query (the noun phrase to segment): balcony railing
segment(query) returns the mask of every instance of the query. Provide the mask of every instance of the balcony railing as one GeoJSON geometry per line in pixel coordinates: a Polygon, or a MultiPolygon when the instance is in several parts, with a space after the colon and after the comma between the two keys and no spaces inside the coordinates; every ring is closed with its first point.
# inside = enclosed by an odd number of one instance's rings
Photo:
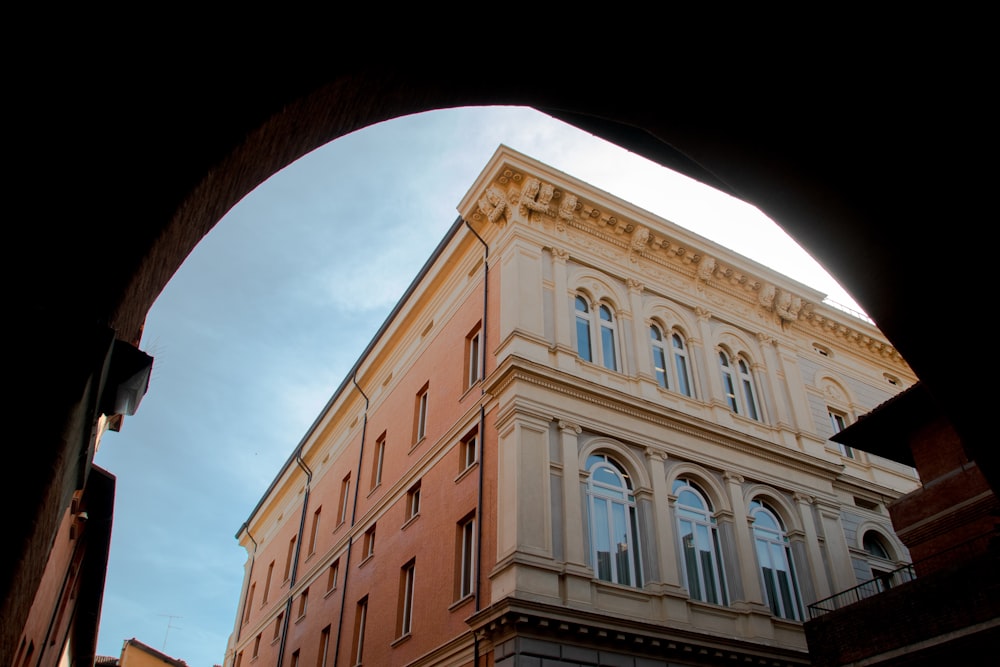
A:
{"type": "Polygon", "coordinates": [[[916,570],[923,572],[930,572],[961,561],[972,555],[980,553],[988,548],[989,540],[996,537],[996,532],[988,532],[914,563],[906,565],[845,590],[827,598],[808,605],[809,618],[814,619],[826,613],[840,609],[916,579],[916,570]]]}

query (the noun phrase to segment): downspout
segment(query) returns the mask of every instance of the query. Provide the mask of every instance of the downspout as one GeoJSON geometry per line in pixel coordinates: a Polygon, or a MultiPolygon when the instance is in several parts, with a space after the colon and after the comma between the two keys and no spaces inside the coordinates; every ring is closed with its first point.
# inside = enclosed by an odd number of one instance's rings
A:
{"type": "MultiPolygon", "coordinates": [[[[463,220],[468,228],[484,247],[484,276],[482,330],[482,344],[480,348],[480,368],[484,377],[480,378],[481,390],[478,445],[479,449],[477,453],[479,463],[476,517],[476,547],[477,551],[476,557],[475,612],[481,611],[482,534],[482,514],[484,474],[485,408],[482,398],[485,393],[484,385],[485,381],[486,367],[488,300],[488,269],[489,249],[488,245],[466,220],[463,220]]],[[[479,634],[473,631],[474,647],[474,665],[479,665],[479,634]]]]}
{"type": "MultiPolygon", "coordinates": [[[[241,531],[245,530],[247,535],[254,545],[253,551],[251,554],[251,560],[249,574],[247,580],[248,584],[253,579],[252,575],[255,562],[255,556],[258,548],[258,544],[252,535],[249,530],[249,522],[247,521],[242,526],[241,531]]],[[[237,618],[237,626],[236,643],[238,646],[241,636],[244,616],[246,612],[246,605],[250,602],[246,596],[244,596],[243,603],[239,611],[239,615],[237,618]]]]}
{"type": "Polygon", "coordinates": [[[302,447],[300,446],[296,452],[295,457],[296,461],[306,474],[306,483],[301,514],[289,582],[289,590],[284,612],[279,649],[276,667],[282,666],[287,637],[287,631],[290,621],[293,600],[292,591],[297,578],[297,571],[300,553],[303,539],[306,516],[308,509],[312,472],[305,463],[301,455],[302,447]]]}
{"type": "MultiPolygon", "coordinates": [[[[369,404],[369,399],[356,381],[357,369],[352,377],[352,382],[364,399],[365,403],[361,439],[350,522],[348,529],[352,529],[355,523],[358,493],[367,427],[367,415],[369,404]]],[[[333,667],[336,667],[338,662],[345,611],[344,607],[346,600],[347,582],[350,570],[350,563],[353,541],[353,534],[349,533],[342,585],[340,612],[338,620],[338,631],[335,646],[333,667]]]]}

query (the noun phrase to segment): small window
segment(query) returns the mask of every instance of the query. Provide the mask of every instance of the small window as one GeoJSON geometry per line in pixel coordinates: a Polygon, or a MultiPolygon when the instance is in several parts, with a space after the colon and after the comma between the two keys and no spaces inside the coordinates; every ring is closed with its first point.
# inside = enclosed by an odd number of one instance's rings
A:
{"type": "Polygon", "coordinates": [[[258,633],[255,638],[253,647],[252,658],[254,659],[258,658],[259,654],[259,649],[262,637],[261,633],[258,633]]]}
{"type": "Polygon", "coordinates": [[[418,482],[407,492],[406,503],[406,520],[409,521],[413,519],[419,515],[421,496],[421,489],[420,482],[418,482]]]}
{"type": "Polygon", "coordinates": [[[719,350],[718,354],[723,385],[728,405],[733,412],[760,421],[761,417],[755,382],[749,363],[742,357],[731,358],[725,350],[719,350]]]}
{"type": "Polygon", "coordinates": [[[466,387],[472,387],[481,379],[482,375],[481,329],[478,323],[476,327],[466,338],[465,345],[466,356],[465,354],[466,387]]]}
{"type": "Polygon", "coordinates": [[[428,385],[425,384],[417,394],[416,398],[415,411],[414,436],[414,444],[419,442],[426,436],[427,418],[428,394],[428,385]]]}
{"type": "Polygon", "coordinates": [[[371,486],[373,489],[380,485],[382,480],[383,467],[386,444],[386,432],[383,432],[376,440],[373,456],[373,460],[371,486]]]}
{"type": "Polygon", "coordinates": [[[339,575],[339,558],[332,562],[328,569],[327,584],[327,591],[333,591],[337,586],[339,575]]]}
{"type": "Polygon", "coordinates": [[[284,612],[279,612],[275,620],[273,631],[272,641],[277,641],[280,637],[282,625],[284,618],[284,612]]]}
{"type": "Polygon", "coordinates": [[[350,473],[342,479],[339,510],[338,512],[339,516],[338,525],[344,523],[347,518],[347,514],[350,503],[350,473]]]}
{"type": "Polygon", "coordinates": [[[475,587],[475,518],[470,513],[457,525],[456,556],[457,565],[456,572],[458,577],[457,586],[457,599],[461,599],[472,594],[475,587]]]}
{"type": "Polygon", "coordinates": [[[478,430],[476,429],[468,434],[461,440],[460,447],[460,472],[467,470],[476,463],[478,455],[478,430]]]}
{"type": "Polygon", "coordinates": [[[317,667],[326,667],[326,666],[330,645],[331,625],[327,625],[321,632],[320,644],[317,659],[317,667]]]}
{"type": "Polygon", "coordinates": [[[413,598],[414,590],[415,560],[411,560],[401,568],[398,597],[399,605],[397,612],[397,636],[402,637],[411,633],[412,627],[413,598]]]}
{"type": "Polygon", "coordinates": [[[900,386],[901,384],[900,380],[894,376],[887,373],[884,376],[884,377],[888,383],[894,386],[900,386]]]}
{"type": "Polygon", "coordinates": [[[309,589],[307,588],[302,591],[299,600],[298,617],[300,618],[305,616],[307,610],[308,602],[309,589]]]}
{"type": "Polygon", "coordinates": [[[357,604],[353,637],[353,642],[352,651],[354,658],[354,665],[361,665],[363,662],[363,652],[366,626],[368,606],[368,597],[364,596],[357,604]]]}
{"type": "MultiPolygon", "coordinates": [[[[847,418],[845,414],[832,409],[828,409],[828,413],[833,433],[836,434],[844,430],[847,426],[847,418]]],[[[854,449],[839,442],[837,443],[840,453],[844,456],[852,459],[856,458],[854,449]]]]}
{"type": "Polygon", "coordinates": [[[295,555],[295,550],[296,538],[294,535],[289,542],[284,573],[284,579],[285,581],[289,580],[295,555]]]}
{"type": "Polygon", "coordinates": [[[252,583],[249,590],[247,598],[244,616],[243,623],[247,623],[250,617],[255,589],[256,584],[252,583]]]}
{"type": "Polygon", "coordinates": [[[650,338],[653,361],[654,372],[657,382],[662,388],[678,392],[689,397],[693,395],[688,354],[684,338],[680,333],[670,332],[669,338],[671,349],[669,354],[667,348],[667,338],[657,324],[650,324],[650,338]]]}
{"type": "Polygon", "coordinates": [[[832,354],[829,348],[818,343],[814,343],[813,346],[814,351],[821,356],[826,357],[831,357],[832,354]]]}
{"type": "Polygon", "coordinates": [[[300,650],[295,650],[292,655],[291,663],[290,667],[299,667],[300,650]]]}
{"type": "Polygon", "coordinates": [[[243,657],[244,653],[241,651],[237,654],[234,667],[242,667],[243,657]]]}
{"type": "Polygon", "coordinates": [[[375,532],[376,526],[373,524],[365,533],[363,546],[364,550],[364,557],[363,561],[366,560],[374,555],[375,537],[375,532]]]}
{"type": "Polygon", "coordinates": [[[315,553],[316,541],[320,519],[321,511],[322,507],[318,507],[313,514],[312,524],[310,533],[308,554],[312,554],[315,553]]]}
{"type": "Polygon", "coordinates": [[[269,595],[269,591],[271,583],[275,562],[276,561],[272,560],[268,567],[262,599],[262,605],[267,603],[269,595]]]}

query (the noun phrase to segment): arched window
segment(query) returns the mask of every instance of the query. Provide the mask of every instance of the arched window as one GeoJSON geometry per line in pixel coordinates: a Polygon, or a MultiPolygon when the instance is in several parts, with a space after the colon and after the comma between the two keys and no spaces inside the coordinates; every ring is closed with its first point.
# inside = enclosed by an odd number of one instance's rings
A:
{"type": "Polygon", "coordinates": [[[801,598],[787,537],[783,526],[777,514],[765,504],[757,500],[750,502],[750,514],[757,558],[761,574],[766,600],[775,616],[793,620],[802,620],[801,598]]]}
{"type": "Polygon", "coordinates": [[[760,422],[760,410],[754,380],[748,363],[743,357],[737,357],[735,369],[726,351],[719,350],[719,359],[723,385],[728,405],[733,412],[747,416],[760,422]]]}
{"type": "Polygon", "coordinates": [[[672,354],[667,352],[666,337],[657,324],[650,324],[650,333],[654,370],[657,382],[661,387],[681,393],[687,396],[693,396],[687,350],[683,336],[676,332],[671,332],[669,336],[672,348],[672,354]],[[668,363],[669,358],[673,363],[668,363]]]}
{"type": "Polygon", "coordinates": [[[638,520],[630,478],[622,466],[613,459],[603,454],[595,454],[588,458],[587,467],[590,474],[587,488],[590,529],[591,555],[597,578],[614,583],[642,587],[641,565],[638,547],[638,520]]]}
{"type": "Polygon", "coordinates": [[[613,310],[606,304],[599,304],[596,309],[596,313],[590,306],[587,299],[581,295],[576,295],[575,300],[575,319],[578,356],[585,361],[602,364],[607,369],[619,371],[617,345],[615,332],[616,324],[613,310]],[[592,330],[596,330],[599,336],[599,345],[595,347],[592,343],[592,330]]]}
{"type": "Polygon", "coordinates": [[[719,536],[711,506],[703,492],[689,479],[677,479],[673,485],[673,493],[677,498],[675,506],[679,529],[678,533],[681,545],[685,583],[692,598],[715,604],[727,605],[728,601],[719,536]]]}
{"type": "Polygon", "coordinates": [[[903,571],[896,571],[889,552],[881,536],[875,530],[869,530],[864,533],[862,540],[862,546],[869,557],[868,562],[870,569],[875,591],[880,592],[887,590],[897,583],[905,580],[903,571]]]}

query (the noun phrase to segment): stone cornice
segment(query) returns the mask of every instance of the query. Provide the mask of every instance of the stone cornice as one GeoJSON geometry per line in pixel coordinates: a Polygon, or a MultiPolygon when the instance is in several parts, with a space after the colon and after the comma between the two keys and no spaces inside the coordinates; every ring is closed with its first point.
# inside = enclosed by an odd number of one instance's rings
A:
{"type": "Polygon", "coordinates": [[[502,146],[494,159],[494,168],[487,170],[464,200],[462,212],[470,221],[504,227],[510,223],[551,227],[554,234],[563,234],[572,229],[603,242],[626,267],[642,263],[664,269],[735,298],[773,317],[782,327],[811,324],[813,336],[819,335],[905,367],[903,358],[870,321],[823,302],[823,294],[685,229],[502,146]]]}

